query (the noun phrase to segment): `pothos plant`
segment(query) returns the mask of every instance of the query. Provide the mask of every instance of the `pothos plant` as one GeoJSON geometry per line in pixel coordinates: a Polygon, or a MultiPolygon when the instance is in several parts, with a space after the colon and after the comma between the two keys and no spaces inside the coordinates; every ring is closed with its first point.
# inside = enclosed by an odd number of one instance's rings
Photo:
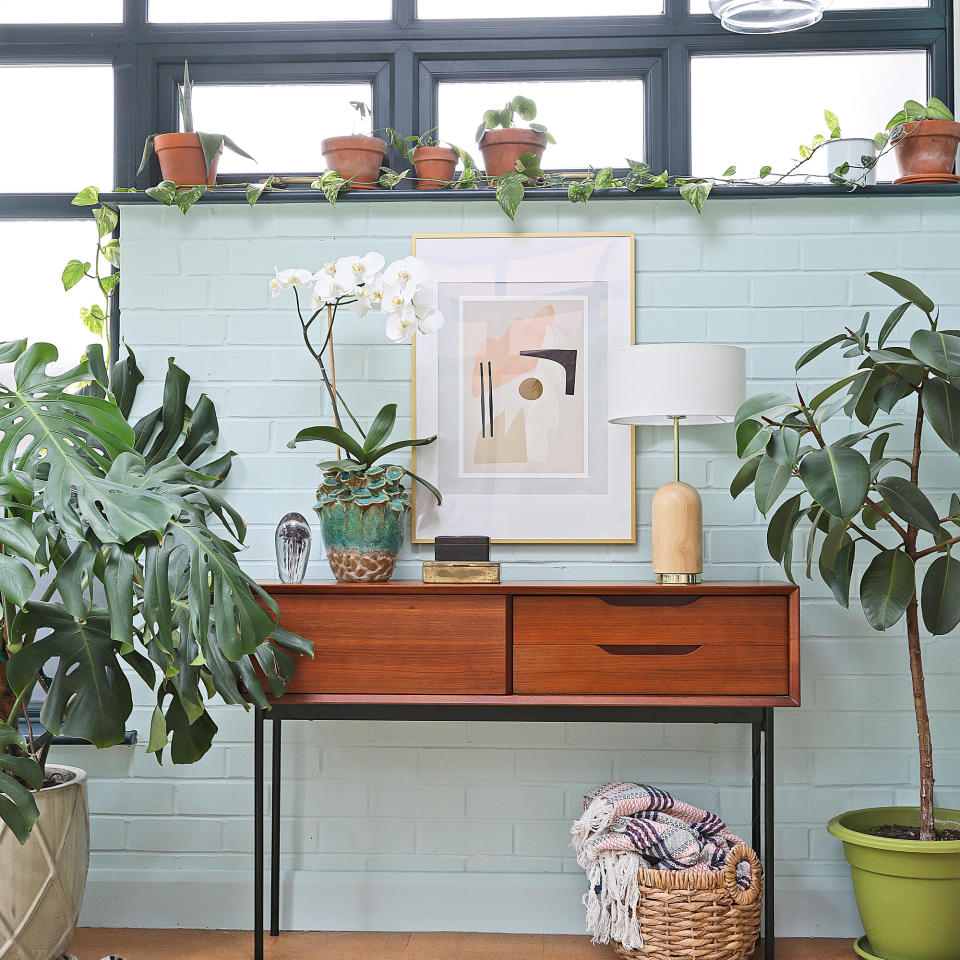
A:
{"type": "Polygon", "coordinates": [[[269,707],[265,690],[280,696],[293,672],[293,653],[312,654],[312,644],[280,627],[278,605],[239,567],[236,556],[247,535],[242,516],[217,489],[230,469],[234,452],[214,453],[219,431],[214,405],[205,394],[188,404],[189,376],[170,360],[160,406],[131,424],[129,417],[143,376],[131,351],[108,374],[101,346],[93,343],[80,363],[63,373],[50,372],[59,352],[52,344],[22,340],[0,343],[0,364],[13,364],[12,384],[0,386],[0,819],[25,843],[38,814],[32,791],[43,786],[49,747],[56,734],[80,738],[104,748],[121,742],[133,704],[128,674],[135,674],[157,695],[147,749],[160,760],[168,744],[173,763],[190,763],[205,755],[218,728],[205,703],[216,694],[229,704],[269,707]],[[45,693],[38,726],[31,722],[27,707],[38,688],[45,693]],[[21,716],[27,724],[25,738],[17,728],[21,716]]]}
{"type": "Polygon", "coordinates": [[[960,527],[960,497],[956,491],[939,508],[921,486],[922,435],[926,423],[949,449],[960,455],[960,330],[942,328],[934,301],[908,280],[877,272],[869,274],[904,298],[872,336],[868,312],[857,329],[848,328],[805,352],[795,364],[798,371],[826,351],[836,349],[857,362],[855,371],[808,398],[768,392],[748,399],[736,414],[737,450],[744,463],[730,486],[734,498],[753,485],[757,505],[765,517],[786,494],[768,522],[767,543],[772,558],[782,565],[792,582],[797,536],[804,542],[806,575],[811,578],[814,563],[839,604],[848,607],[855,561],[870,558],[859,584],[859,602],[870,626],[882,632],[905,620],[920,757],[921,840],[935,840],[933,755],[920,640],[920,616],[931,635],[949,634],[960,622],[960,563],[951,553],[960,540],[955,528],[960,527]],[[889,415],[906,405],[911,443],[906,457],[887,450],[900,423],[874,423],[881,414],[889,415]],[[906,346],[887,344],[910,307],[919,308],[925,324],[911,334],[906,346]],[[860,422],[855,431],[838,435],[831,420],[842,412],[860,422]]]}
{"type": "MultiPolygon", "coordinates": [[[[335,324],[344,307],[350,306],[357,319],[372,311],[381,311],[386,317],[386,335],[393,342],[409,341],[414,335],[437,332],[445,318],[436,308],[435,294],[427,284],[427,265],[414,257],[403,258],[384,268],[384,257],[372,251],[363,257],[353,255],[325,263],[316,273],[299,267],[277,270],[268,285],[274,298],[286,291],[293,292],[303,343],[316,364],[330,402],[335,426],[321,425],[304,428],[287,445],[292,448],[304,441],[323,441],[337,447],[338,459],[321,463],[321,468],[361,472],[396,450],[427,445],[436,441],[437,436],[388,442],[396,424],[397,404],[385,404],[365,431],[337,388],[333,333],[335,324]],[[308,316],[304,315],[301,290],[305,300],[312,289],[311,308],[308,316]],[[355,436],[345,426],[343,414],[352,422],[355,436]]],[[[441,502],[442,498],[437,488],[406,467],[403,472],[425,487],[441,502]]]]}

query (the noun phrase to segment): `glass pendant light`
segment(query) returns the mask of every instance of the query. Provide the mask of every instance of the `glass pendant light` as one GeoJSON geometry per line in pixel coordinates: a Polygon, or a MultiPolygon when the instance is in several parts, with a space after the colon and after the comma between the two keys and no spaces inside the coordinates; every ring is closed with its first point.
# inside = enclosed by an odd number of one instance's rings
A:
{"type": "Polygon", "coordinates": [[[779,33],[802,29],[816,23],[822,18],[824,10],[831,0],[710,0],[711,11],[719,18],[723,27],[731,32],[747,34],[779,33]]]}

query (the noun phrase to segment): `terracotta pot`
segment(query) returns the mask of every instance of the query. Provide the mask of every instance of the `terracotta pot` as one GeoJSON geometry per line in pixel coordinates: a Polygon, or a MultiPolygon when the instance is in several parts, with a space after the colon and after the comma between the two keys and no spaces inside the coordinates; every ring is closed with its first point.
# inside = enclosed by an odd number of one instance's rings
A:
{"type": "Polygon", "coordinates": [[[480,147],[484,160],[486,174],[492,178],[516,170],[516,162],[523,153],[531,152],[541,159],[547,144],[546,134],[527,128],[487,129],[480,142],[480,147]]]}
{"type": "Polygon", "coordinates": [[[921,121],[912,121],[902,124],[906,135],[895,143],[894,151],[902,177],[923,174],[951,174],[954,170],[960,138],[960,123],[941,119],[926,119],[921,121]]]}
{"type": "Polygon", "coordinates": [[[86,793],[86,773],[76,768],[48,765],[47,773],[59,772],[72,778],[65,783],[43,789],[35,795],[40,815],[26,844],[21,846],[10,829],[0,822],[0,915],[5,922],[0,928],[0,959],[5,960],[53,960],[62,956],[73,938],[86,883],[89,860],[89,827],[86,793]]]}
{"type": "Polygon", "coordinates": [[[437,146],[425,147],[421,146],[415,149],[413,156],[418,182],[416,189],[424,190],[441,188],[444,184],[436,181],[449,181],[453,179],[457,162],[459,158],[457,152],[450,148],[437,146]]]}
{"type": "Polygon", "coordinates": [[[197,133],[171,133],[157,135],[154,140],[154,148],[160,164],[163,179],[172,181],[179,185],[206,185],[211,186],[215,184],[218,164],[222,151],[222,147],[212,162],[208,173],[206,169],[204,155],[197,133]]]}
{"type": "Polygon", "coordinates": [[[321,148],[327,168],[337,172],[346,179],[356,178],[347,189],[377,189],[380,170],[387,147],[386,142],[376,137],[360,135],[327,138],[322,141],[321,148]]]}

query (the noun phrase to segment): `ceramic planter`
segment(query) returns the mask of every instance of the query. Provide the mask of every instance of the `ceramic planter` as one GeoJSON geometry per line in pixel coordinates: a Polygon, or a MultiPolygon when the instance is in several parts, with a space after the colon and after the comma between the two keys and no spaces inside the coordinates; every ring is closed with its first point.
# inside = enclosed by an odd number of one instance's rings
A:
{"type": "Polygon", "coordinates": [[[376,582],[389,580],[394,570],[398,553],[403,543],[405,515],[410,506],[408,495],[401,482],[405,471],[397,465],[378,465],[365,470],[326,469],[317,492],[318,502],[315,508],[320,518],[322,535],[330,567],[337,580],[343,582],[376,582]]]}
{"type": "Polygon", "coordinates": [[[485,171],[488,177],[494,178],[516,170],[516,162],[523,153],[531,152],[541,159],[547,144],[547,134],[526,128],[487,129],[479,144],[484,160],[485,171]]]}
{"type": "Polygon", "coordinates": [[[84,892],[89,862],[89,827],[86,792],[86,773],[76,768],[48,765],[47,774],[58,772],[71,777],[66,783],[46,788],[36,794],[40,815],[26,844],[22,847],[8,827],[0,823],[0,933],[0,960],[54,960],[64,954],[73,938],[84,892]]]}
{"type": "Polygon", "coordinates": [[[215,184],[218,164],[222,151],[222,145],[212,163],[208,174],[206,168],[204,154],[198,135],[194,133],[157,134],[154,140],[154,149],[159,161],[163,178],[179,185],[206,185],[211,186],[215,184]]]}
{"type": "Polygon", "coordinates": [[[827,171],[831,173],[844,163],[848,163],[850,168],[845,178],[860,181],[861,176],[865,185],[874,185],[877,180],[876,170],[875,166],[866,169],[861,158],[865,156],[875,159],[877,155],[876,146],[873,140],[868,138],[837,138],[829,140],[825,144],[827,171]]]}
{"type": "MultiPolygon", "coordinates": [[[[857,904],[868,943],[857,947],[861,956],[873,956],[886,960],[957,960],[960,942],[960,841],[933,841],[905,840],[877,837],[863,831],[885,824],[920,825],[920,808],[893,807],[864,809],[847,813],[830,820],[828,831],[842,841],[845,855],[850,865],[857,904]]],[[[936,809],[937,827],[960,828],[960,810],[936,809]]]]}
{"type": "Polygon", "coordinates": [[[417,189],[423,190],[438,189],[444,186],[444,182],[453,180],[458,158],[458,153],[449,147],[432,146],[416,148],[413,154],[413,160],[418,180],[417,189]]]}
{"type": "Polygon", "coordinates": [[[894,150],[901,176],[906,177],[937,175],[950,177],[954,170],[960,138],[960,123],[941,119],[927,119],[920,121],[911,121],[903,124],[904,136],[895,143],[894,150]]]}
{"type": "Polygon", "coordinates": [[[322,141],[321,148],[327,168],[337,172],[346,179],[356,178],[350,184],[348,189],[375,189],[378,185],[380,171],[387,148],[386,142],[376,137],[360,135],[327,138],[322,141]]]}

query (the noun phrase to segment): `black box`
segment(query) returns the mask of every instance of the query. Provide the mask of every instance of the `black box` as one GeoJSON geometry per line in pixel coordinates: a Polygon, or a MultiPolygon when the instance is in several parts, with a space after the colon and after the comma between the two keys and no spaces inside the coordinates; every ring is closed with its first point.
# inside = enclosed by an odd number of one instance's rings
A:
{"type": "Polygon", "coordinates": [[[483,536],[436,536],[434,543],[435,561],[489,561],[489,537],[483,536]]]}

